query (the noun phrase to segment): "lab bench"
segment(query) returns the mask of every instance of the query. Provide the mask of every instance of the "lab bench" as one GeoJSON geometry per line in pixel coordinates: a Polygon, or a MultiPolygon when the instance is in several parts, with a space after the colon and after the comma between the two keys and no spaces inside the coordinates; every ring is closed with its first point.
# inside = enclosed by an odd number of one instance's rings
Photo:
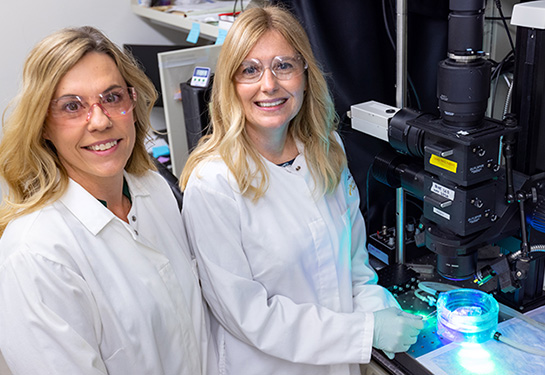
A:
{"type": "MultiPolygon", "coordinates": [[[[378,270],[379,282],[393,292],[404,311],[424,316],[424,328],[421,332],[416,343],[405,353],[396,354],[394,360],[388,359],[381,351],[373,349],[372,362],[369,366],[362,366],[362,375],[493,375],[500,374],[533,375],[545,373],[545,358],[524,352],[492,339],[482,344],[462,344],[452,343],[437,333],[436,308],[416,297],[414,291],[419,281],[428,281],[454,285],[459,287],[477,289],[475,285],[472,280],[458,281],[454,282],[443,279],[435,272],[433,255],[428,255],[418,259],[417,264],[430,266],[431,272],[421,274],[404,265],[397,264],[378,270]]],[[[498,331],[516,341],[539,347],[545,340],[545,330],[540,330],[517,318],[512,318],[500,312],[498,331]]],[[[545,323],[545,305],[525,313],[537,321],[545,323]]],[[[478,289],[491,294],[496,287],[494,282],[489,282],[478,289]]]]}

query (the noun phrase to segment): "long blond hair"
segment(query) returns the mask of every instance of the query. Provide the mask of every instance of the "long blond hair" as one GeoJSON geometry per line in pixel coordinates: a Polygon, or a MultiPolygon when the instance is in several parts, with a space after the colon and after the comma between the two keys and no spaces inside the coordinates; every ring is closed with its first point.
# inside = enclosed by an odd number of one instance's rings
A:
{"type": "Polygon", "coordinates": [[[249,195],[256,201],[264,194],[268,186],[268,172],[257,150],[250,140],[245,129],[245,116],[242,103],[236,92],[232,78],[243,60],[258,41],[267,32],[273,30],[279,32],[286,40],[307,62],[307,90],[300,111],[291,122],[288,131],[293,138],[301,141],[305,148],[305,156],[316,184],[324,193],[330,193],[337,187],[343,169],[346,164],[346,157],[334,134],[338,123],[332,99],[322,72],[314,57],[308,37],[300,24],[290,12],[282,8],[269,6],[269,7],[248,9],[240,15],[228,33],[218,59],[212,91],[210,110],[212,132],[201,139],[198,145],[188,158],[180,179],[180,187],[184,190],[191,174],[201,161],[219,154],[235,178],[242,194],[249,195]],[[252,162],[256,168],[251,167],[252,162]]]}
{"type": "Polygon", "coordinates": [[[28,56],[23,69],[23,77],[21,90],[13,102],[13,110],[3,124],[3,135],[0,145],[0,174],[7,184],[8,191],[3,192],[3,201],[0,207],[0,236],[10,221],[19,216],[36,210],[57,199],[65,192],[68,185],[68,175],[51,144],[42,137],[50,101],[61,78],[84,56],[91,51],[107,54],[114,60],[121,74],[128,86],[135,87],[138,95],[134,113],[136,124],[136,139],[135,146],[125,168],[129,173],[142,174],[147,170],[155,168],[146,150],[145,141],[150,127],[149,116],[157,95],[155,88],[132,57],[126,54],[96,28],[86,27],[63,29],[45,38],[35,46],[28,56]]]}

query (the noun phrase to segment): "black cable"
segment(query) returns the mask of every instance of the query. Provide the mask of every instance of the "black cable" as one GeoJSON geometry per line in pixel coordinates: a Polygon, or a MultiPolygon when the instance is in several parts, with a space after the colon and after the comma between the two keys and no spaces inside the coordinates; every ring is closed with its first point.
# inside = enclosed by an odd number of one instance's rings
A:
{"type": "MultiPolygon", "coordinates": [[[[499,20],[503,20],[503,18],[501,17],[485,17],[485,20],[492,20],[490,21],[499,20]]],[[[506,20],[510,20],[512,18],[510,17],[505,17],[506,20]]]]}
{"type": "Polygon", "coordinates": [[[515,49],[515,46],[512,39],[506,20],[506,17],[504,16],[501,4],[501,0],[495,0],[495,3],[498,10],[500,14],[500,17],[502,21],[508,37],[511,48],[513,51],[514,53],[515,49]]]}
{"type": "Polygon", "coordinates": [[[390,29],[388,19],[387,21],[386,7],[385,0],[382,0],[382,4],[383,16],[385,26],[388,38],[389,38],[391,45],[394,49],[395,51],[395,43],[393,40],[390,29]]]}
{"type": "MultiPolygon", "coordinates": [[[[514,53],[511,49],[506,55],[499,63],[496,62],[491,74],[491,79],[497,79],[502,73],[503,72],[511,69],[514,63],[514,53]]],[[[492,61],[494,60],[489,60],[492,61]]]]}
{"type": "Polygon", "coordinates": [[[388,217],[392,211],[391,209],[391,205],[395,203],[396,203],[396,199],[391,199],[387,201],[383,209],[382,216],[382,223],[381,227],[388,227],[388,221],[389,223],[388,217]]]}
{"type": "Polygon", "coordinates": [[[500,17],[490,17],[486,19],[497,19],[501,20],[504,26],[505,31],[506,31],[511,48],[511,50],[494,69],[491,75],[491,82],[494,82],[494,88],[492,94],[492,101],[490,111],[492,118],[493,116],[495,104],[497,88],[499,83],[499,80],[504,70],[504,66],[514,57],[515,51],[515,46],[512,39],[506,20],[506,18],[503,13],[501,2],[500,0],[495,0],[495,4],[500,14],[500,17]]]}
{"type": "Polygon", "coordinates": [[[513,66],[514,62],[514,51],[512,50],[507,53],[507,55],[498,63],[496,65],[492,71],[491,76],[491,80],[494,84],[493,90],[491,94],[492,98],[492,103],[491,101],[490,109],[491,117],[493,117],[494,110],[496,98],[496,94],[498,85],[502,72],[511,70],[513,66]]]}

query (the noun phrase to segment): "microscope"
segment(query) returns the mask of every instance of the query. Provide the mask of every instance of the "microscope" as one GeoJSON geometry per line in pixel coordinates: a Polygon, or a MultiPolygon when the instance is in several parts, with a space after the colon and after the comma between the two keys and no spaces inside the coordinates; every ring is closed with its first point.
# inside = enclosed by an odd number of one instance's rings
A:
{"type": "Polygon", "coordinates": [[[450,7],[447,58],[438,64],[437,93],[439,115],[425,113],[409,108],[397,108],[370,101],[351,107],[352,127],[387,141],[392,148],[376,157],[371,170],[375,179],[393,188],[401,188],[422,203],[422,215],[418,223],[421,243],[437,257],[435,265],[438,275],[449,280],[473,280],[476,288],[488,283],[496,283],[496,297],[521,311],[545,304],[543,289],[545,262],[545,131],[545,26],[530,20],[536,13],[535,6],[545,12],[545,1],[522,3],[515,6],[512,23],[518,25],[515,52],[515,67],[511,111],[500,120],[485,117],[490,94],[491,64],[482,48],[483,40],[485,0],[450,0],[450,7]],[[496,248],[495,258],[479,260],[480,250],[491,247],[496,248]]]}

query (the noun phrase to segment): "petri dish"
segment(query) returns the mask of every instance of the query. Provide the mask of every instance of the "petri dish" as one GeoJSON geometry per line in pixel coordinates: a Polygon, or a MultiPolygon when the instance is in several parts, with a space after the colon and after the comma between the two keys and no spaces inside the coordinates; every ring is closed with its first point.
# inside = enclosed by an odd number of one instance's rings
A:
{"type": "Polygon", "coordinates": [[[497,329],[499,308],[498,302],[491,295],[481,291],[472,289],[462,288],[445,292],[440,294],[437,303],[437,333],[447,339],[454,342],[460,342],[481,343],[491,339],[497,329]]]}

